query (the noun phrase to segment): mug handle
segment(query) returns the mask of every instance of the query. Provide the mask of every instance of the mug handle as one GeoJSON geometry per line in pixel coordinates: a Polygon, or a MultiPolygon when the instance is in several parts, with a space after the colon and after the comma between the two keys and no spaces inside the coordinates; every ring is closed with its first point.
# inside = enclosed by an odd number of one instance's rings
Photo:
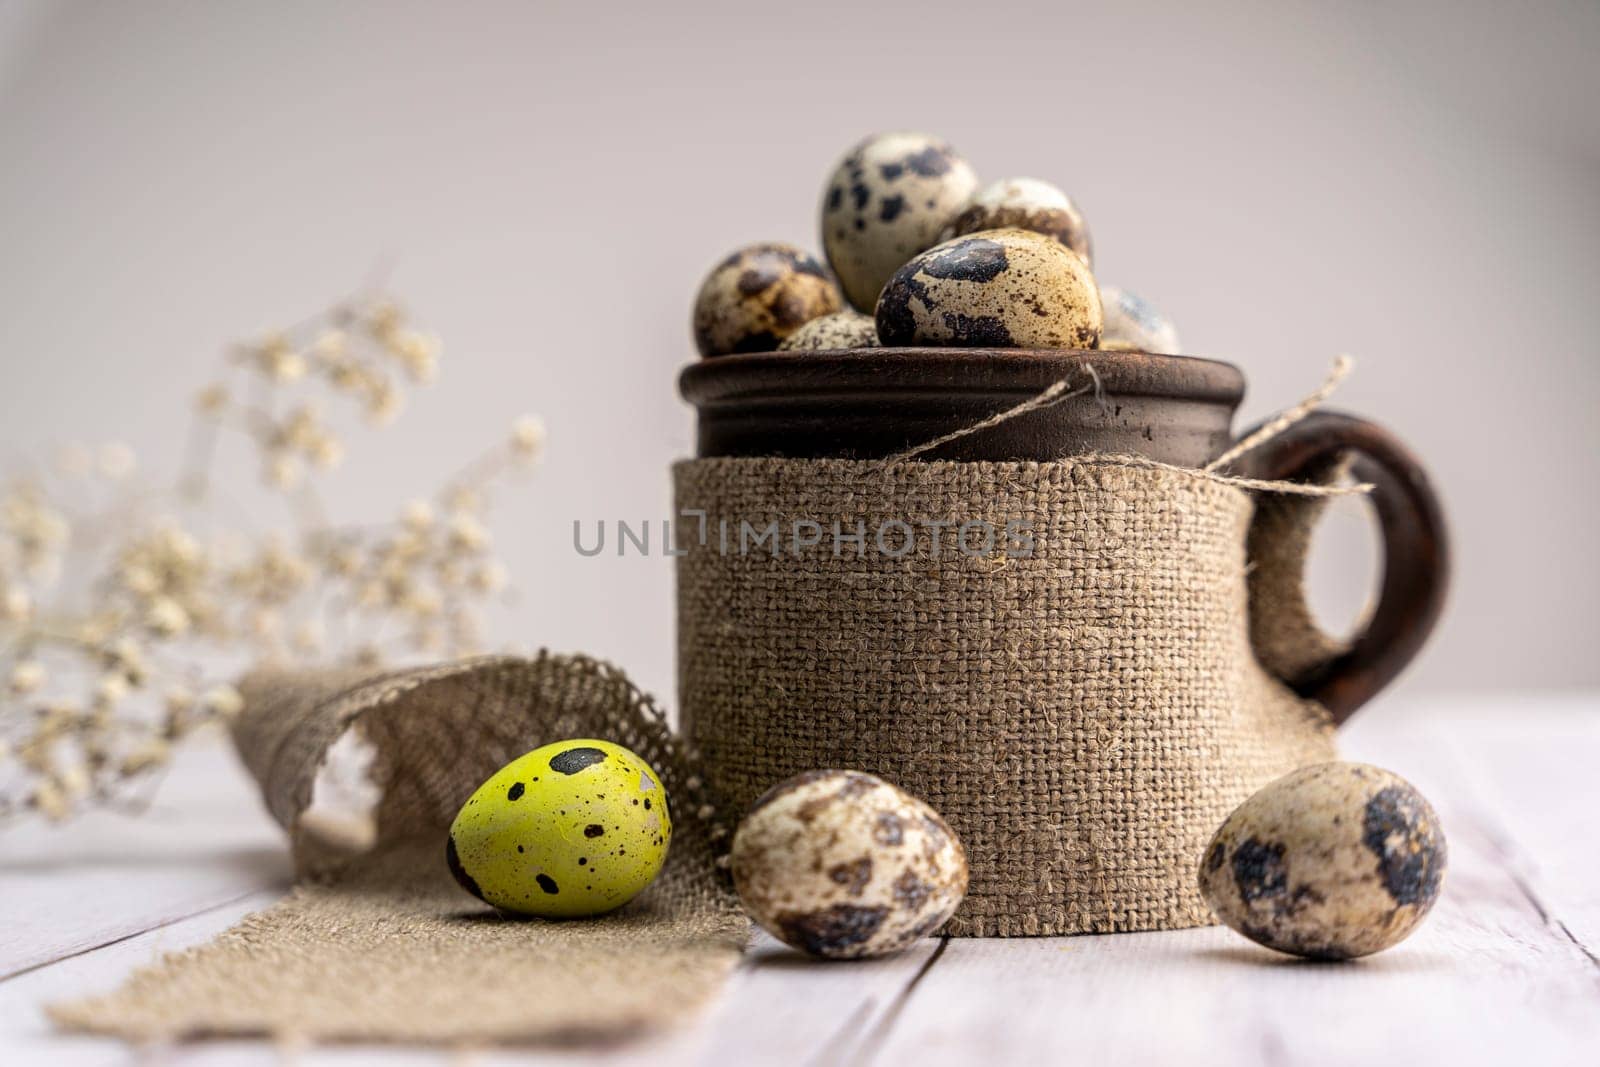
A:
{"type": "Polygon", "coordinates": [[[1260,654],[1273,637],[1255,626],[1264,613],[1257,610],[1263,596],[1290,597],[1313,639],[1302,643],[1322,646],[1299,652],[1308,662],[1260,657],[1298,695],[1323,705],[1339,725],[1392,681],[1419,651],[1439,618],[1448,585],[1449,549],[1444,515],[1428,478],[1412,452],[1382,426],[1351,415],[1325,409],[1313,412],[1233,463],[1236,472],[1244,477],[1302,482],[1324,478],[1348,458],[1352,477],[1370,485],[1383,545],[1383,575],[1378,600],[1364,629],[1348,643],[1336,643],[1317,632],[1304,605],[1302,583],[1308,525],[1302,516],[1294,526],[1296,533],[1285,535],[1284,517],[1288,508],[1316,507],[1320,500],[1285,496],[1260,498],[1250,534],[1252,641],[1260,654]],[[1287,552],[1274,553],[1267,539],[1297,535],[1302,542],[1287,552]],[[1275,555],[1284,566],[1261,565],[1275,555]]]}

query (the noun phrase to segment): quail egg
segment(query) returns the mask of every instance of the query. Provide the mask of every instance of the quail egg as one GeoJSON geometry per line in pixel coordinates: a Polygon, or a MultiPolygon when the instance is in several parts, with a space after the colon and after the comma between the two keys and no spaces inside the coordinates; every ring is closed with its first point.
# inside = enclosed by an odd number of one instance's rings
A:
{"type": "Polygon", "coordinates": [[[1034,178],[1020,177],[993,182],[978,190],[967,204],[941,233],[940,240],[986,230],[1009,228],[1024,229],[1054,238],[1092,264],[1092,244],[1089,230],[1076,204],[1055,185],[1034,178]]]}
{"type": "Polygon", "coordinates": [[[923,133],[897,132],[871,136],[851,150],[836,167],[825,186],[821,214],[823,248],[851,304],[870,314],[887,279],[908,259],[936,243],[939,234],[966,202],[979,183],[973,168],[946,143],[923,133]]]}
{"type": "Polygon", "coordinates": [[[956,911],[969,883],[967,861],[959,839],[931,807],[875,776],[848,770],[820,770],[801,774],[777,785],[756,801],[741,823],[732,842],[731,862],[736,891],[749,914],[773,936],[813,956],[838,959],[879,956],[899,951],[939,928],[956,911]]]}
{"type": "Polygon", "coordinates": [[[1173,354],[1180,353],[1181,347],[1176,328],[1172,321],[1157,308],[1133,293],[1110,286],[1102,286],[1100,290],[1104,319],[1100,348],[1107,350],[1126,350],[1173,354]]]}
{"type": "Polygon", "coordinates": [[[1094,348],[1101,336],[1102,316],[1099,291],[1085,261],[1056,240],[1022,229],[1000,229],[958,237],[923,252],[902,267],[886,285],[875,312],[878,335],[886,346],[928,345],[961,347],[1094,348]]]}
{"type": "Polygon", "coordinates": [[[460,885],[473,895],[503,911],[548,918],[591,916],[617,909],[650,884],[664,864],[673,830],[665,791],[656,772],[634,752],[605,740],[579,739],[550,744],[523,755],[494,774],[472,794],[451,824],[446,851],[447,865],[460,885]]]}
{"type": "Polygon", "coordinates": [[[1358,763],[1330,762],[1302,768],[1265,786],[1227,817],[1205,853],[1199,873],[1200,891],[1220,921],[1258,943],[1283,952],[1318,959],[1344,959],[1372,954],[1400,942],[1420,924],[1438,898],[1448,859],[1445,838],[1432,807],[1408,782],[1386,770],[1358,763]]]}
{"type": "Polygon", "coordinates": [[[848,307],[847,309],[811,320],[779,345],[779,351],[815,351],[879,347],[875,319],[848,307]]]}
{"type": "Polygon", "coordinates": [[[788,244],[769,242],[747,246],[726,257],[707,275],[696,298],[692,330],[701,356],[770,351],[810,320],[840,310],[843,301],[837,282],[825,266],[809,253],[788,244]]]}

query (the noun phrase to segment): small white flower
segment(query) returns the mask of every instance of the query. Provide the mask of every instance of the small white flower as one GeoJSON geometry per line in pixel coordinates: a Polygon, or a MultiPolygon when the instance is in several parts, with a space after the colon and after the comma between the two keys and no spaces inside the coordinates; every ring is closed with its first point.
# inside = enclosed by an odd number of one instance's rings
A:
{"type": "Polygon", "coordinates": [[[12,692],[18,695],[25,695],[37,691],[47,679],[47,672],[42,664],[34,660],[23,660],[15,664],[11,673],[10,684],[12,692]]]}
{"type": "Polygon", "coordinates": [[[546,438],[546,432],[543,422],[537,416],[525,415],[514,421],[511,437],[511,444],[514,454],[525,460],[533,460],[538,458],[542,453],[546,438]]]}
{"type": "Polygon", "coordinates": [[[489,531],[472,515],[463,513],[453,517],[450,526],[450,540],[454,546],[469,551],[476,551],[488,546],[490,539],[489,531]]]}
{"type": "Polygon", "coordinates": [[[25,622],[31,618],[33,610],[33,599],[26,590],[13,588],[6,591],[0,602],[0,612],[7,620],[17,622],[25,622]]]}
{"type": "Polygon", "coordinates": [[[124,674],[120,672],[111,672],[102,676],[95,690],[95,703],[101,707],[113,707],[127,697],[130,691],[130,686],[124,674]]]}
{"type": "Polygon", "coordinates": [[[234,686],[223,684],[209,689],[202,698],[202,704],[207,710],[224,718],[234,718],[244,709],[244,698],[234,686]]]}
{"type": "Polygon", "coordinates": [[[298,487],[303,477],[302,467],[295,457],[286,453],[280,453],[269,457],[265,475],[267,482],[274,488],[287,491],[298,487]]]}
{"type": "Polygon", "coordinates": [[[478,592],[489,594],[499,592],[508,583],[508,574],[504,565],[497,561],[490,562],[474,570],[470,578],[471,587],[478,592]]]}
{"type": "Polygon", "coordinates": [[[348,346],[347,336],[342,330],[331,329],[322,333],[311,347],[314,358],[324,363],[336,363],[345,356],[348,346]]]}
{"type": "Polygon", "coordinates": [[[177,636],[187,631],[191,623],[189,615],[178,602],[169,597],[159,597],[151,605],[146,615],[146,621],[150,628],[165,636],[177,636]]]}
{"type": "Polygon", "coordinates": [[[402,519],[405,525],[414,530],[421,531],[431,528],[435,520],[435,513],[433,507],[427,500],[415,499],[406,504],[402,514],[402,519]]]}

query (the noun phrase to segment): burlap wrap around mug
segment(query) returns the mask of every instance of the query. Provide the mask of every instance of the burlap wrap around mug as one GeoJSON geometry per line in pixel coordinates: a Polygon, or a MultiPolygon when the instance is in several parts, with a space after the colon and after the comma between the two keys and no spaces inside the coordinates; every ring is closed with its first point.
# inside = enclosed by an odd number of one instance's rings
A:
{"type": "Polygon", "coordinates": [[[1280,422],[1230,448],[1243,377],[1228,364],[1130,352],[872,351],[723,357],[688,368],[680,385],[699,412],[698,457],[676,465],[680,733],[616,670],[579,656],[499,657],[376,676],[275,671],[251,677],[234,739],[272,814],[289,832],[302,881],[287,898],[203,946],[167,957],[108,995],[52,1008],[60,1025],[142,1039],[237,1033],[458,1044],[623,1037],[682,1018],[709,999],[740,955],[749,928],[716,861],[740,812],[771,784],[799,771],[836,766],[876,772],[931,803],[963,838],[971,865],[970,893],[946,933],[1005,936],[1180,928],[1210,921],[1193,882],[1202,847],[1228,810],[1272,777],[1333,754],[1332,728],[1392,678],[1419,647],[1440,609],[1446,569],[1442,518],[1425,478],[1401,446],[1371,423],[1322,411],[1280,422]],[[657,768],[672,804],[676,833],[663,875],[629,907],[595,921],[503,921],[454,887],[441,857],[445,832],[460,803],[500,764],[551,739],[603,736],[635,749],[657,768]],[[1321,635],[1301,596],[1301,572],[1322,484],[1346,470],[1371,487],[1386,550],[1382,592],[1360,635],[1345,643],[1321,635]],[[370,745],[378,790],[374,842],[351,854],[309,819],[314,782],[336,740],[353,730],[370,745]]]}

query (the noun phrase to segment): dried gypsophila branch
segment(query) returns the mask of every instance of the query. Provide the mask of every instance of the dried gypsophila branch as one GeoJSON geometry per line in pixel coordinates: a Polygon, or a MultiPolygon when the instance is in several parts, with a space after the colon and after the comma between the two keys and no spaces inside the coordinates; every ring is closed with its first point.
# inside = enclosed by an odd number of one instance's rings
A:
{"type": "Polygon", "coordinates": [[[230,379],[198,394],[183,471],[172,489],[140,492],[130,483],[136,460],[125,446],[66,450],[56,473],[61,485],[39,476],[15,478],[0,496],[0,819],[30,812],[59,820],[92,804],[136,806],[176,747],[203,726],[237,715],[242,700],[226,679],[256,659],[375,664],[410,655],[453,656],[479,650],[483,609],[507,584],[505,568],[493,554],[486,513],[493,483],[541,458],[545,432],[534,417],[518,418],[506,440],[467,467],[432,498],[409,502],[391,521],[371,527],[333,526],[315,490],[314,473],[339,465],[345,444],[324,412],[326,401],[349,400],[375,425],[386,425],[403,410],[407,387],[426,384],[438,371],[439,342],[408,325],[398,305],[384,299],[357,299],[226,356],[230,379]],[[213,530],[225,501],[212,483],[219,445],[231,435],[250,443],[264,483],[290,503],[291,528],[252,536],[213,530]]]}

